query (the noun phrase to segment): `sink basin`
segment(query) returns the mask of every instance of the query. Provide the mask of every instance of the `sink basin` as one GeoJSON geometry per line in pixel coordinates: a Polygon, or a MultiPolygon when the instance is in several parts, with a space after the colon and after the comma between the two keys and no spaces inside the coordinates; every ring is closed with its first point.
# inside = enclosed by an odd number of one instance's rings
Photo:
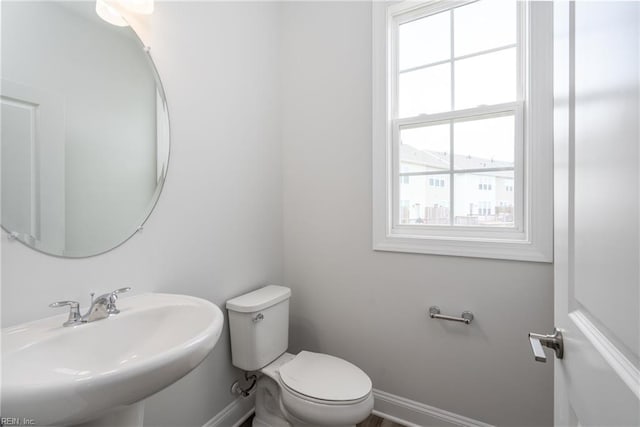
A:
{"type": "Polygon", "coordinates": [[[61,425],[77,424],[103,417],[114,411],[137,403],[168,386],[188,373],[204,360],[219,339],[223,324],[223,315],[220,309],[211,302],[190,296],[167,294],[144,294],[118,300],[119,314],[102,320],[71,327],[63,327],[67,313],[2,329],[2,416],[32,419],[35,425],[61,425]]]}

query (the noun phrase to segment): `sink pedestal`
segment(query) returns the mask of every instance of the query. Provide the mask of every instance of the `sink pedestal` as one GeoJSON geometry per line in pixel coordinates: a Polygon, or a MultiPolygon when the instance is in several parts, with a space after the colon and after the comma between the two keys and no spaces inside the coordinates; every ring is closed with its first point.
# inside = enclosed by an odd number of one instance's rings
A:
{"type": "Polygon", "coordinates": [[[75,427],[112,427],[116,426],[121,427],[143,427],[144,409],[144,401],[142,401],[131,405],[118,407],[98,418],[87,422],[75,425],[75,427]]]}

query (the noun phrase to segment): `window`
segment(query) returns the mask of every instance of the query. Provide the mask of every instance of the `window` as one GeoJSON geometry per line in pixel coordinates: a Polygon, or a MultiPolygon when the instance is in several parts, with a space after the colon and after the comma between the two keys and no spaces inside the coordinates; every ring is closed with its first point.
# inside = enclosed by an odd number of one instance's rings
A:
{"type": "Polygon", "coordinates": [[[552,35],[551,6],[536,2],[478,0],[480,1],[374,2],[374,166],[374,249],[384,250],[541,261],[551,261],[552,134],[551,49],[552,35]]]}

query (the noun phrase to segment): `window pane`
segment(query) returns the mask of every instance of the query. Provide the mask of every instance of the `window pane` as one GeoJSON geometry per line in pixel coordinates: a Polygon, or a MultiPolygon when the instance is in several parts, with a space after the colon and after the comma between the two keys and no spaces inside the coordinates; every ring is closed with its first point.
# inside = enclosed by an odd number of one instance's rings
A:
{"type": "Polygon", "coordinates": [[[450,48],[450,12],[444,12],[403,24],[399,26],[399,69],[403,70],[444,60],[449,59],[451,55],[450,48]]]}
{"type": "Polygon", "coordinates": [[[423,114],[429,114],[451,110],[450,67],[450,63],[440,65],[400,74],[399,81],[399,117],[411,117],[423,114]]]}
{"type": "Polygon", "coordinates": [[[416,128],[406,129],[401,129],[400,134],[400,143],[399,154],[401,165],[401,172],[418,172],[444,170],[449,170],[450,154],[450,125],[447,121],[447,123],[416,128]]]}
{"type": "Polygon", "coordinates": [[[517,20],[516,7],[517,1],[500,1],[484,0],[454,9],[454,53],[457,57],[473,53],[516,43],[516,26],[517,20]]]}
{"type": "Polygon", "coordinates": [[[512,115],[464,121],[454,121],[454,169],[472,169],[514,167],[515,131],[515,119],[512,115]]]}
{"type": "Polygon", "coordinates": [[[481,105],[488,105],[516,101],[516,48],[512,48],[504,50],[456,61],[455,66],[455,105],[456,109],[472,108],[481,105]]]}
{"type": "Polygon", "coordinates": [[[503,171],[501,172],[488,172],[468,174],[455,174],[454,183],[454,224],[464,226],[485,226],[514,227],[514,171],[503,171]]]}
{"type": "Polygon", "coordinates": [[[400,224],[437,225],[450,225],[449,218],[449,198],[450,194],[449,181],[449,174],[445,175],[413,176],[400,177],[400,193],[399,220],[400,224]]]}

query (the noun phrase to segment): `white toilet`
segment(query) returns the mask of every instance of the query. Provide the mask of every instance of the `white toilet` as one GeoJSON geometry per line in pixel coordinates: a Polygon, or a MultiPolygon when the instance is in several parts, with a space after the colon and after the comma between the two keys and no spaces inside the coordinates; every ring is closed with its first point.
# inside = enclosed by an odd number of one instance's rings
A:
{"type": "Polygon", "coordinates": [[[271,285],[227,301],[226,307],[229,313],[229,319],[233,365],[245,371],[258,371],[261,375],[257,383],[256,394],[256,409],[253,427],[286,427],[303,425],[352,426],[366,418],[372,411],[374,402],[371,379],[360,369],[347,361],[329,355],[304,351],[296,355],[286,352],[288,344],[289,308],[290,288],[271,285]]]}

